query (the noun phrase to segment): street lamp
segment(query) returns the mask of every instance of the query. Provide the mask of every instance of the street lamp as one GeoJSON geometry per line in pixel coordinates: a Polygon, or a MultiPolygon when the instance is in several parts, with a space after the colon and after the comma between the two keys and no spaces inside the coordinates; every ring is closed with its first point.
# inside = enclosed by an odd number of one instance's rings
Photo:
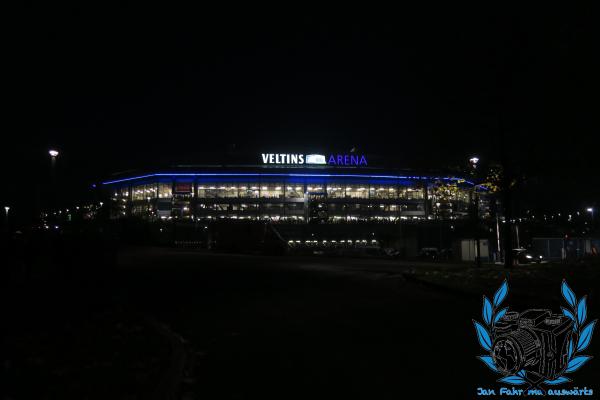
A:
{"type": "Polygon", "coordinates": [[[591,219],[593,223],[594,220],[594,209],[593,207],[589,207],[585,210],[591,214],[591,219]]]}
{"type": "MultiPolygon", "coordinates": [[[[474,181],[472,188],[472,209],[475,225],[476,256],[476,266],[481,267],[480,247],[479,228],[479,198],[477,190],[477,185],[474,181]]],[[[476,156],[472,156],[469,160],[470,165],[473,169],[473,179],[476,180],[475,174],[474,172],[480,159],[476,156]]]]}
{"type": "Polygon", "coordinates": [[[51,158],[52,172],[53,175],[54,173],[55,166],[56,164],[56,160],[60,152],[54,149],[50,149],[48,152],[51,158]]]}
{"type": "Polygon", "coordinates": [[[48,152],[51,158],[51,169],[50,174],[51,174],[52,196],[52,206],[56,206],[58,202],[57,199],[56,176],[56,161],[59,154],[59,151],[55,149],[50,149],[48,152]]]}
{"type": "Polygon", "coordinates": [[[480,159],[476,156],[474,156],[470,158],[469,161],[471,165],[474,169],[477,168],[477,165],[480,159]]]}
{"type": "Polygon", "coordinates": [[[7,233],[9,229],[8,227],[9,217],[9,212],[10,208],[9,206],[5,206],[4,208],[5,212],[6,224],[6,228],[5,226],[7,233]]]}

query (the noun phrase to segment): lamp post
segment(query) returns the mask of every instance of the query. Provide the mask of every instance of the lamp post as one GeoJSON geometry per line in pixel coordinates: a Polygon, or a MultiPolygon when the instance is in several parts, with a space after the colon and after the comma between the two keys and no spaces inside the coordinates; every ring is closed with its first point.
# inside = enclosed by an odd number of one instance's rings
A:
{"type": "Polygon", "coordinates": [[[441,207],[441,203],[440,202],[436,202],[436,208],[437,222],[439,226],[439,251],[441,254],[443,247],[443,226],[444,216],[442,215],[440,207],[441,207]]]}
{"type": "Polygon", "coordinates": [[[469,161],[470,163],[474,170],[475,168],[476,170],[479,159],[480,161],[479,157],[475,156],[474,156],[469,159],[469,161]]]}
{"type": "Polygon", "coordinates": [[[591,214],[591,219],[593,225],[594,219],[594,209],[593,207],[589,207],[585,210],[591,214]]]}
{"type": "Polygon", "coordinates": [[[5,212],[5,217],[6,231],[9,232],[9,212],[10,208],[9,206],[5,206],[4,208],[5,212]]]}
{"type": "Polygon", "coordinates": [[[51,191],[52,195],[52,207],[57,207],[57,200],[56,177],[56,160],[59,155],[59,151],[55,149],[49,149],[48,153],[51,159],[51,183],[52,187],[51,191]]]}
{"type": "MultiPolygon", "coordinates": [[[[475,259],[477,267],[481,267],[480,247],[479,228],[479,199],[477,189],[477,185],[475,181],[473,184],[472,203],[473,201],[473,216],[475,224],[475,232],[476,250],[475,259]]],[[[475,172],[477,168],[480,158],[476,156],[472,156],[469,160],[469,162],[472,168],[472,172],[475,179],[475,172]]]]}
{"type": "Polygon", "coordinates": [[[590,213],[591,215],[591,216],[590,226],[593,232],[595,229],[595,222],[594,218],[595,208],[593,207],[590,207],[586,208],[586,211],[590,213]]]}
{"type": "Polygon", "coordinates": [[[50,156],[51,160],[51,167],[52,179],[54,182],[55,176],[56,162],[58,155],[59,157],[59,153],[58,151],[54,149],[50,149],[48,152],[50,156]]]}

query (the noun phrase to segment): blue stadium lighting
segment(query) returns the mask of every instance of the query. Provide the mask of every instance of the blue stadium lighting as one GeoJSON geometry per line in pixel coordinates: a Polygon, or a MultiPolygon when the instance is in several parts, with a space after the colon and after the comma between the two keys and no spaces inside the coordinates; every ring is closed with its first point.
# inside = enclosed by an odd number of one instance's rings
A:
{"type": "Polygon", "coordinates": [[[418,180],[434,180],[457,181],[462,181],[472,186],[476,185],[473,182],[454,177],[438,177],[416,176],[377,175],[372,175],[358,174],[354,175],[348,174],[319,174],[297,173],[155,173],[102,182],[103,185],[108,185],[138,180],[146,178],[159,177],[271,177],[284,177],[292,178],[296,177],[303,178],[364,178],[369,179],[418,180]]]}

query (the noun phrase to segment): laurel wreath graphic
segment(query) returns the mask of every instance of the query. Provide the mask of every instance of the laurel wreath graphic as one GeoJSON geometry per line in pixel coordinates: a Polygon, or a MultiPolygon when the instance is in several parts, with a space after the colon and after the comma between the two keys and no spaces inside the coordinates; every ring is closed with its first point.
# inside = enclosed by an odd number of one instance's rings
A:
{"type": "MultiPolygon", "coordinates": [[[[562,295],[569,307],[561,307],[563,314],[572,320],[574,333],[569,340],[567,357],[568,361],[565,367],[557,377],[551,380],[545,380],[538,382],[529,379],[525,370],[520,370],[514,375],[508,375],[501,378],[497,381],[515,385],[525,385],[536,386],[540,384],[557,385],[572,381],[571,379],[563,375],[577,370],[594,357],[586,355],[578,355],[582,351],[587,349],[590,344],[597,319],[584,326],[587,316],[587,296],[582,297],[578,302],[575,294],[564,279],[561,286],[562,295]]],[[[480,346],[490,354],[476,357],[495,373],[502,373],[496,366],[492,354],[493,345],[495,338],[494,326],[508,312],[508,307],[498,309],[508,294],[508,284],[506,279],[495,294],[491,302],[487,297],[483,296],[482,318],[485,325],[473,320],[480,346]]]]}

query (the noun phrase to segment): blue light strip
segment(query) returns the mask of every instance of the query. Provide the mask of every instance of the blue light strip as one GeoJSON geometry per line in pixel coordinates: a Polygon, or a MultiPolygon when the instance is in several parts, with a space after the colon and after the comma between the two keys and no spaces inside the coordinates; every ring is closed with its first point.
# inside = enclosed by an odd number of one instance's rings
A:
{"type": "Polygon", "coordinates": [[[179,177],[183,176],[194,177],[224,177],[228,176],[233,177],[283,177],[328,178],[356,178],[379,179],[398,179],[421,180],[435,180],[458,181],[463,181],[472,186],[476,185],[473,182],[459,178],[453,177],[437,177],[415,176],[376,175],[370,175],[358,174],[354,175],[348,174],[305,174],[299,173],[251,173],[155,173],[150,174],[102,182],[103,185],[108,185],[147,178],[158,177],[179,177]]]}

